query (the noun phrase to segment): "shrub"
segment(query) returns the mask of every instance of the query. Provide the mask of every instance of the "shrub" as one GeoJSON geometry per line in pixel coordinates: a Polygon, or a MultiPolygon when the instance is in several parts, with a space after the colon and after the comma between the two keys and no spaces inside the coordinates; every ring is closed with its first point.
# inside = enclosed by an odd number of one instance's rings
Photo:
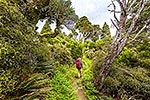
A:
{"type": "Polygon", "coordinates": [[[112,68],[110,73],[109,74],[109,75],[105,80],[103,88],[103,92],[105,92],[111,94],[111,96],[116,97],[122,98],[124,100],[128,99],[133,96],[135,96],[135,97],[133,98],[137,99],[141,98],[145,100],[146,100],[150,99],[149,97],[150,93],[149,91],[150,85],[150,80],[149,72],[145,69],[140,67],[136,67],[130,68],[124,65],[119,65],[121,64],[116,65],[116,63],[113,68],[112,68]],[[136,96],[134,95],[138,95],[136,96]]]}
{"type": "Polygon", "coordinates": [[[49,98],[47,99],[52,100],[76,100],[75,91],[73,89],[72,84],[71,86],[70,76],[68,72],[69,72],[68,69],[70,69],[66,66],[60,66],[60,68],[59,66],[57,70],[56,68],[56,72],[54,76],[50,82],[51,89],[49,93],[48,92],[49,98]]]}
{"type": "Polygon", "coordinates": [[[81,59],[83,56],[83,47],[84,47],[82,43],[75,41],[71,41],[70,44],[67,45],[67,47],[71,49],[71,55],[73,59],[76,59],[80,57],[81,59]]]}
{"type": "Polygon", "coordinates": [[[101,67],[103,62],[105,58],[106,53],[103,51],[99,51],[95,52],[95,54],[96,55],[93,59],[93,63],[92,64],[93,68],[94,78],[97,74],[97,73],[101,67]]]}
{"type": "Polygon", "coordinates": [[[53,61],[56,62],[60,63],[61,64],[72,64],[73,62],[71,55],[70,49],[65,46],[65,45],[57,43],[57,44],[52,45],[50,51],[51,49],[52,54],[51,55],[53,61]]]}
{"type": "Polygon", "coordinates": [[[110,97],[106,96],[103,96],[99,99],[102,100],[114,100],[110,97]]]}
{"type": "Polygon", "coordinates": [[[87,82],[85,87],[86,89],[86,96],[88,100],[95,100],[99,99],[98,94],[99,93],[96,89],[93,83],[89,82],[87,82]]]}
{"type": "Polygon", "coordinates": [[[130,49],[126,47],[125,47],[123,51],[121,53],[116,60],[116,62],[119,62],[117,63],[122,62],[124,63],[128,66],[134,66],[138,65],[138,61],[136,52],[133,51],[135,50],[130,49]]]}
{"type": "Polygon", "coordinates": [[[41,73],[33,73],[35,74],[30,73],[26,74],[24,73],[19,69],[11,69],[6,71],[2,70],[0,76],[0,98],[3,99],[29,99],[42,98],[46,98],[47,96],[47,90],[48,92],[50,88],[49,87],[49,82],[50,80],[48,76],[41,73]]]}

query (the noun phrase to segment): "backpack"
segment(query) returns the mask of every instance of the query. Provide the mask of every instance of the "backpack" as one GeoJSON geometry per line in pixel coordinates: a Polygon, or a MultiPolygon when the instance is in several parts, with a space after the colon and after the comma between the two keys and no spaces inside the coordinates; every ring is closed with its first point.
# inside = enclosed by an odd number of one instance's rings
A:
{"type": "Polygon", "coordinates": [[[76,61],[76,65],[77,69],[81,69],[82,68],[82,64],[80,59],[77,59],[76,61]]]}

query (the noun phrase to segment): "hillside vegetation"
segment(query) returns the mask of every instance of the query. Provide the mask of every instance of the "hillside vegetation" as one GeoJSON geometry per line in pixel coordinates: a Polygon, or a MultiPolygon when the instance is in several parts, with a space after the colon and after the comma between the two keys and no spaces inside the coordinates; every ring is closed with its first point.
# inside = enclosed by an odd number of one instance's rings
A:
{"type": "MultiPolygon", "coordinates": [[[[91,100],[150,100],[150,39],[149,37],[150,33],[146,30],[143,31],[136,40],[126,45],[123,50],[119,55],[114,61],[111,68],[109,73],[104,80],[103,85],[101,90],[98,89],[94,82],[106,58],[105,58],[108,54],[110,49],[111,43],[114,37],[111,37],[111,33],[109,27],[106,22],[102,27],[91,23],[86,16],[80,18],[76,15],[74,10],[71,6],[71,0],[43,0],[43,2],[39,1],[31,0],[33,2],[29,2],[30,0],[0,0],[0,99],[5,100],[86,100],[84,99],[91,100]],[[77,71],[74,59],[81,58],[83,63],[82,76],[80,79],[78,76],[78,69],[77,71]],[[46,22],[41,32],[39,33],[36,32],[36,24],[39,20],[45,18],[46,22]],[[66,33],[61,32],[62,25],[71,29],[70,35],[66,35],[66,33]],[[49,25],[54,22],[56,23],[56,27],[53,31],[49,25]],[[70,24],[66,24],[66,22],[75,24],[74,28],[70,28],[71,26],[70,24]],[[77,28],[81,32],[79,33],[77,32],[77,28]]],[[[150,8],[149,5],[143,13],[142,12],[142,19],[144,14],[146,17],[150,8]]],[[[137,29],[143,25],[138,23],[137,29]]]]}

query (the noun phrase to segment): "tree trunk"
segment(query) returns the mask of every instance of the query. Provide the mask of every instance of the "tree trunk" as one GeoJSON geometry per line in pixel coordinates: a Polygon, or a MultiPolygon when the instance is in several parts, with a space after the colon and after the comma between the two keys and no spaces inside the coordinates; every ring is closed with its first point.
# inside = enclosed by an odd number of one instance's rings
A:
{"type": "Polygon", "coordinates": [[[125,45],[127,41],[128,35],[122,39],[120,36],[117,36],[121,38],[115,39],[114,38],[114,42],[112,44],[107,56],[106,56],[101,68],[101,69],[98,73],[98,74],[95,79],[94,82],[94,83],[99,91],[100,89],[101,91],[103,84],[104,80],[107,76],[109,72],[116,57],[118,57],[118,56],[121,52],[125,46],[125,45]]]}
{"type": "MultiPolygon", "coordinates": [[[[128,38],[133,32],[134,34],[134,29],[136,28],[136,24],[141,13],[144,10],[145,6],[148,2],[148,0],[142,0],[139,2],[138,2],[135,0],[131,1],[133,2],[126,2],[126,0],[112,0],[112,4],[114,9],[112,11],[114,14],[115,21],[111,20],[113,24],[116,28],[117,30],[117,32],[111,45],[111,47],[100,70],[99,70],[98,74],[95,79],[94,82],[97,87],[97,89],[101,90],[103,85],[104,80],[108,74],[116,57],[120,54],[127,43],[128,38]],[[119,20],[116,16],[116,7],[114,1],[118,2],[120,6],[121,11],[120,18],[119,20]],[[134,5],[138,7],[136,12],[134,12],[135,8],[134,10],[133,5],[134,5]],[[130,26],[126,26],[130,19],[131,19],[132,22],[131,22],[130,26]],[[129,14],[133,15],[132,18],[126,19],[129,14]]],[[[147,24],[145,23],[146,26],[142,27],[144,28],[139,29],[139,31],[133,40],[144,30],[148,23],[147,24]]]]}

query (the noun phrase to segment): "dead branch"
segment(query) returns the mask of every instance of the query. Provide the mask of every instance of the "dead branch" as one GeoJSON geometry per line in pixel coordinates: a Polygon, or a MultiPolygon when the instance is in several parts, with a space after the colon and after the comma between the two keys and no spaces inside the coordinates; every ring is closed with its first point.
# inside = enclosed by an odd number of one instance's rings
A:
{"type": "Polygon", "coordinates": [[[133,20],[128,31],[126,32],[130,34],[131,34],[136,23],[140,15],[140,14],[143,10],[147,2],[148,1],[144,0],[146,1],[141,3],[141,7],[139,7],[139,8],[136,13],[136,14],[133,18],[133,20]]]}
{"type": "Polygon", "coordinates": [[[142,31],[146,28],[147,24],[145,24],[135,36],[130,42],[127,43],[130,43],[136,39],[141,32],[142,34],[142,31]]]}
{"type": "Polygon", "coordinates": [[[118,26],[116,25],[112,19],[111,20],[112,24],[114,25],[117,30],[119,30],[118,26]]]}
{"type": "Polygon", "coordinates": [[[116,16],[116,12],[115,14],[116,8],[116,7],[113,1],[114,0],[111,0],[114,10],[113,12],[115,20],[116,20],[118,24],[119,22],[119,21],[117,17],[116,16]]]}
{"type": "Polygon", "coordinates": [[[117,13],[121,13],[121,11],[117,11],[108,9],[108,11],[117,13]]]}
{"type": "MultiPolygon", "coordinates": [[[[127,11],[130,12],[133,7],[134,3],[135,5],[136,0],[133,1],[133,3],[132,0],[128,0],[131,1],[132,2],[130,6],[129,7],[127,11]]],[[[129,1],[128,5],[130,3],[129,1]]]]}
{"type": "Polygon", "coordinates": [[[119,3],[121,10],[122,12],[123,10],[123,13],[127,14],[126,13],[126,0],[122,0],[122,2],[119,0],[115,0],[119,3]]]}
{"type": "Polygon", "coordinates": [[[143,95],[139,94],[137,94],[132,96],[127,100],[138,100],[134,98],[137,97],[143,97],[143,95]]]}
{"type": "Polygon", "coordinates": [[[138,27],[136,27],[136,29],[131,33],[136,33],[138,31],[138,27]]]}

